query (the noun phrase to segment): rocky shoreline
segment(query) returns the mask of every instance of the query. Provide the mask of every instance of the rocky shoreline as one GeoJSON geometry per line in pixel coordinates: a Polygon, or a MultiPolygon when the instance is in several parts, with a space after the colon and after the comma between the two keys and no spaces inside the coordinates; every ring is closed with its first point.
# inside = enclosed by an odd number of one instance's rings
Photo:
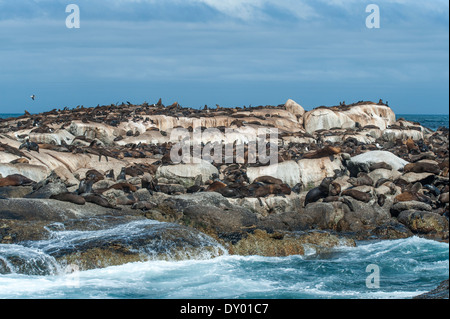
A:
{"type": "MultiPolygon", "coordinates": [[[[6,245],[49,239],[56,226],[66,230],[87,230],[104,229],[139,220],[151,220],[168,223],[174,226],[160,234],[141,234],[132,240],[92,241],[70,250],[54,252],[58,259],[87,269],[146,259],[139,249],[148,244],[148,238],[191,243],[189,250],[196,245],[192,237],[205,235],[219,243],[231,254],[277,256],[304,254],[306,249],[325,250],[338,245],[355,245],[355,240],[394,239],[418,236],[448,242],[449,186],[449,132],[446,127],[434,131],[402,119],[396,120],[393,110],[381,101],[377,103],[361,101],[350,105],[319,107],[307,112],[298,104],[289,99],[284,105],[236,108],[192,109],[182,107],[177,103],[165,107],[160,100],[157,104],[124,104],[60,110],[0,120],[0,244],[6,245]],[[193,134],[195,123],[205,132],[214,127],[216,134],[203,134],[200,141],[203,148],[209,145],[232,145],[235,155],[239,142],[244,142],[245,156],[228,164],[225,157],[217,162],[173,163],[169,155],[177,140],[171,140],[173,129],[182,128],[193,134]],[[274,128],[278,130],[276,166],[250,159],[249,144],[244,139],[249,129],[274,128]],[[225,134],[227,127],[239,133],[238,138],[225,134]]],[[[0,272],[7,271],[0,258],[0,272]]]]}

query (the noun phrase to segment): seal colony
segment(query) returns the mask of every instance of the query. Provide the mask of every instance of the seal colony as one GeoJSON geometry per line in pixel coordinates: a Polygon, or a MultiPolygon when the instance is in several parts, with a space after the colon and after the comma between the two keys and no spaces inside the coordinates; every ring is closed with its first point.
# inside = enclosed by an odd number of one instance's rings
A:
{"type": "MultiPolygon", "coordinates": [[[[80,105],[74,109],[57,109],[38,114],[26,113],[18,118],[0,119],[0,226],[0,244],[11,244],[48,236],[46,226],[54,222],[63,223],[91,216],[120,216],[130,218],[145,218],[192,227],[213,237],[235,254],[257,253],[279,255],[303,253],[292,238],[292,233],[303,232],[316,247],[331,247],[330,236],[337,236],[336,244],[357,239],[390,239],[420,236],[448,242],[449,186],[449,132],[446,127],[433,131],[419,124],[396,118],[394,111],[381,100],[377,103],[366,101],[329,107],[321,106],[307,112],[293,100],[277,106],[184,108],[177,101],[166,107],[160,99],[156,104],[135,105],[129,102],[86,108],[80,105]],[[172,132],[179,128],[186,129],[194,137],[196,123],[204,133],[213,127],[218,134],[203,134],[199,142],[203,150],[215,147],[232,146],[234,159],[230,164],[225,156],[213,163],[203,160],[198,163],[173,163],[169,154],[179,140],[172,139],[172,132]],[[277,146],[278,163],[274,166],[251,157],[248,141],[245,137],[249,129],[278,128],[277,146]],[[56,203],[61,207],[58,213],[42,212],[42,204],[51,207],[56,203]],[[223,134],[229,127],[241,133],[238,137],[223,134]],[[243,148],[243,157],[238,159],[239,147],[243,148]],[[272,248],[255,251],[255,246],[272,248]]],[[[95,227],[86,222],[80,223],[84,227],[95,227]]],[[[274,146],[267,143],[267,150],[274,146]]]]}

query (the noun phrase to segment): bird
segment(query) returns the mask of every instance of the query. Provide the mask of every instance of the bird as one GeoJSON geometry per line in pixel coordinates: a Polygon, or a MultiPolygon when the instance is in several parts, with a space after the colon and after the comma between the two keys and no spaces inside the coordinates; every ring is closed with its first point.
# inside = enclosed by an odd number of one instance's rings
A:
{"type": "Polygon", "coordinates": [[[35,100],[35,95],[34,94],[30,96],[32,100],[35,100]]]}

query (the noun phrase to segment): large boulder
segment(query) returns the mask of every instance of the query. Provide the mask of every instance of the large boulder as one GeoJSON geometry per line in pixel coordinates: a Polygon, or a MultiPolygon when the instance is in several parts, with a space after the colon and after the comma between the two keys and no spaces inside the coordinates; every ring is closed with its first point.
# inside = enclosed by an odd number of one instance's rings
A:
{"type": "Polygon", "coordinates": [[[376,126],[383,130],[389,125],[393,124],[395,121],[395,113],[388,107],[384,105],[372,104],[364,104],[339,108],[335,107],[329,108],[321,107],[305,113],[304,118],[304,124],[305,130],[309,133],[324,129],[327,130],[333,128],[356,128],[357,124],[362,127],[372,125],[376,126]]]}
{"type": "Polygon", "coordinates": [[[369,172],[369,169],[372,164],[383,163],[390,165],[393,169],[398,171],[403,169],[408,162],[398,157],[394,154],[388,151],[369,151],[353,157],[347,162],[347,166],[352,176],[356,176],[360,172],[369,172]]]}
{"type": "Polygon", "coordinates": [[[259,177],[264,176],[271,176],[277,178],[281,180],[285,183],[292,187],[301,182],[301,177],[300,166],[294,161],[287,161],[267,166],[253,167],[247,167],[247,176],[251,184],[253,181],[259,177]]]}
{"type": "Polygon", "coordinates": [[[176,181],[178,183],[186,187],[193,186],[197,177],[197,176],[201,175],[203,181],[210,179],[215,175],[219,175],[218,169],[210,163],[203,160],[199,163],[190,163],[173,165],[163,166],[159,167],[156,173],[156,177],[159,178],[161,177],[176,181]]]}
{"type": "Polygon", "coordinates": [[[398,221],[408,227],[413,233],[420,234],[441,234],[444,232],[448,231],[448,222],[446,218],[438,214],[432,212],[426,211],[407,210],[400,213],[398,217],[398,221]]]}

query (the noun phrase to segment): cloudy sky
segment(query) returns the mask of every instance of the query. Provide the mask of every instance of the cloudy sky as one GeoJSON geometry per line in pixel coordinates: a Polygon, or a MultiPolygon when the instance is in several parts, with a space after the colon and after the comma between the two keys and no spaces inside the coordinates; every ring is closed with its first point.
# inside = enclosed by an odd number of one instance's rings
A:
{"type": "Polygon", "coordinates": [[[177,101],[183,106],[196,108],[205,106],[279,105],[291,97],[308,110],[321,105],[337,105],[341,101],[351,102],[384,99],[399,114],[448,114],[449,87],[449,4],[443,0],[418,1],[414,0],[126,0],[0,0],[0,113],[37,112],[80,105],[87,107],[126,101],[134,103],[156,103],[160,97],[166,105],[177,101]],[[66,6],[73,3],[80,7],[80,29],[66,28],[66,6]],[[380,29],[366,28],[367,4],[376,3],[380,9],[380,29]],[[36,95],[35,102],[30,99],[31,93],[36,95]]]}

